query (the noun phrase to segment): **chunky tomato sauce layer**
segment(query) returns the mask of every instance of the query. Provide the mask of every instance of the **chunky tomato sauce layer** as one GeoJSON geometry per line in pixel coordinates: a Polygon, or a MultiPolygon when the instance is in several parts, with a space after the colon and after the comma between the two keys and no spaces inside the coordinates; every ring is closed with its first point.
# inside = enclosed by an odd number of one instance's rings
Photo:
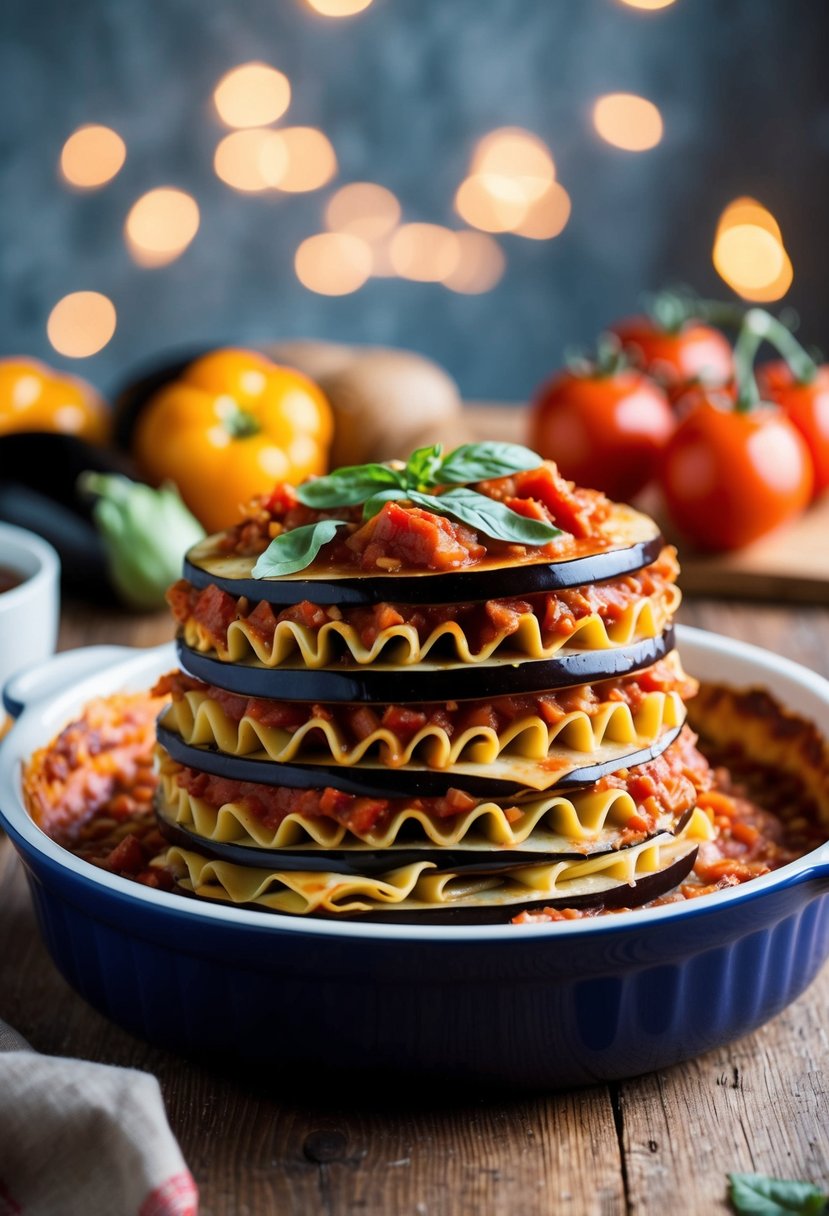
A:
{"type": "MultiPolygon", "coordinates": [[[[176,765],[176,782],[190,794],[217,809],[228,803],[239,803],[268,829],[275,829],[291,813],[307,819],[329,819],[360,835],[382,828],[398,813],[408,808],[419,810],[438,821],[452,819],[487,801],[454,788],[441,798],[411,798],[389,799],[350,795],[332,788],[300,790],[224,778],[176,765]]],[[[653,833],[658,819],[666,813],[678,818],[694,806],[698,794],[711,786],[708,763],[695,747],[695,736],[686,727],[677,741],[659,757],[634,768],[621,770],[595,784],[594,790],[625,789],[636,803],[637,810],[621,828],[619,845],[633,844],[653,833]]],[[[508,821],[518,826],[525,813],[519,803],[504,807],[508,821]]]]}
{"type": "Polygon", "coordinates": [[[181,700],[188,691],[195,690],[219,704],[228,718],[236,722],[247,716],[264,725],[292,732],[314,719],[333,723],[347,739],[360,742],[381,729],[389,729],[404,745],[426,726],[440,727],[450,739],[469,728],[490,728],[498,732],[518,718],[536,715],[552,727],[569,714],[580,711],[593,716],[602,704],[613,702],[626,703],[634,715],[645,697],[652,692],[678,692],[684,701],[695,694],[697,684],[669,657],[633,675],[536,695],[504,696],[487,699],[418,704],[375,706],[347,703],[308,703],[248,697],[226,691],[178,671],[162,676],[152,691],[157,696],[171,694],[174,700],[181,700]]]}
{"type": "Polygon", "coordinates": [[[277,612],[266,602],[253,603],[245,597],[234,597],[212,584],[200,590],[183,578],[169,588],[166,598],[179,625],[194,622],[218,654],[226,653],[228,629],[233,621],[244,621],[249,631],[264,644],[271,645],[277,625],[285,620],[294,622],[315,633],[329,622],[340,621],[353,627],[365,647],[370,648],[382,631],[401,625],[413,626],[422,644],[437,626],[453,621],[461,626],[472,650],[477,651],[499,637],[505,639],[517,631],[522,618],[533,614],[538,621],[545,645],[573,633],[582,619],[597,614],[608,626],[619,620],[629,607],[644,598],[663,594],[676,580],[679,570],[674,547],[665,547],[657,560],[636,573],[579,587],[518,598],[491,599],[484,602],[421,606],[385,602],[366,607],[320,606],[306,600],[277,612]]]}
{"type": "Polygon", "coordinates": [[[564,533],[544,546],[531,546],[495,541],[465,525],[414,506],[391,500],[370,521],[363,521],[361,505],[318,510],[299,504],[294,487],[280,483],[270,495],[257,497],[246,507],[246,520],[223,534],[219,551],[252,556],[260,554],[276,535],[325,519],[344,520],[348,526],[320,551],[310,570],[345,569],[391,573],[407,570],[449,571],[474,567],[495,558],[517,564],[541,559],[559,560],[609,548],[613,542],[603,529],[611,515],[612,503],[598,491],[579,488],[562,478],[551,461],[511,477],[477,483],[473,488],[524,516],[555,525],[564,533]]]}
{"type": "MultiPolygon", "coordinates": [[[[35,754],[25,769],[24,789],[29,810],[47,833],[72,852],[110,872],[162,889],[175,889],[173,875],[149,862],[167,845],[157,830],[151,806],[156,781],[151,766],[153,739],[152,722],[159,704],[146,694],[134,697],[111,697],[94,702],[48,746],[35,754]]],[[[671,754],[625,775],[618,773],[604,781],[626,781],[639,813],[652,814],[651,798],[667,799],[666,806],[683,806],[686,780],[697,790],[697,804],[707,811],[717,832],[716,840],[702,844],[691,879],[652,905],[682,901],[746,882],[810,851],[826,839],[826,831],[799,775],[765,767],[732,748],[725,752],[703,736],[699,751],[717,767],[703,770],[690,732],[685,732],[671,754]]],[[[561,920],[617,911],[598,908],[587,911],[552,909],[518,915],[516,922],[561,920]]]]}

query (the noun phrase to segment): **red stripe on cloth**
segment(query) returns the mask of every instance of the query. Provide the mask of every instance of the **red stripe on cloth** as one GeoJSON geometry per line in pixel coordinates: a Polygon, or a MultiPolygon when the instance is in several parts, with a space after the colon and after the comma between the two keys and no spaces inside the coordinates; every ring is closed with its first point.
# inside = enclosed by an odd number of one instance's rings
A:
{"type": "Polygon", "coordinates": [[[0,1179],[0,1216],[22,1216],[23,1212],[23,1208],[14,1199],[9,1193],[2,1179],[0,1179]]]}
{"type": "Polygon", "coordinates": [[[183,1171],[169,1178],[146,1196],[137,1216],[198,1216],[198,1190],[190,1171],[183,1171]]]}

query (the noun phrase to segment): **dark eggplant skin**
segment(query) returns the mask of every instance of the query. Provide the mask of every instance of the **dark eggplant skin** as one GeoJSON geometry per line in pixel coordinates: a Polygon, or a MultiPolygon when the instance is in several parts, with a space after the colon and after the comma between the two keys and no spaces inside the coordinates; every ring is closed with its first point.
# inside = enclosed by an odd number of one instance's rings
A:
{"type": "Polygon", "coordinates": [[[348,605],[387,602],[432,605],[517,597],[562,589],[605,580],[634,572],[656,561],[666,542],[657,531],[652,537],[628,546],[552,563],[539,562],[454,572],[372,576],[263,579],[222,577],[196,564],[192,551],[185,557],[183,575],[198,590],[213,584],[234,597],[245,596],[255,603],[261,601],[285,607],[306,600],[319,605],[348,605]]]}
{"type": "Polygon", "coordinates": [[[123,454],[88,443],[76,436],[50,432],[14,432],[0,437],[0,520],[25,528],[43,537],[56,549],[60,558],[62,586],[67,592],[94,602],[111,605],[118,602],[110,582],[104,545],[92,520],[92,504],[77,492],[76,483],[80,474],[86,470],[135,476],[134,466],[123,454]]]}
{"type": "MultiPolygon", "coordinates": [[[[166,818],[157,802],[156,821],[160,832],[171,844],[196,851],[206,858],[257,868],[271,868],[292,872],[332,872],[355,876],[381,874],[395,868],[424,861],[435,862],[441,872],[449,871],[480,875],[496,874],[523,865],[533,866],[549,862],[582,860],[623,851],[606,845],[591,852],[547,852],[527,850],[516,847],[506,850],[493,846],[489,849],[456,849],[425,844],[419,847],[395,846],[384,848],[356,845],[349,848],[285,849],[269,849],[229,842],[208,841],[189,828],[184,828],[166,818]]],[[[680,833],[693,812],[690,808],[675,825],[675,833],[680,833]]]]}
{"type": "Polygon", "coordinates": [[[206,683],[237,694],[283,700],[397,704],[401,703],[477,699],[502,695],[540,692],[626,675],[651,665],[674,649],[674,632],[671,626],[660,635],[622,647],[605,650],[580,651],[550,659],[503,660],[485,663],[386,667],[375,665],[324,668],[284,667],[268,668],[251,664],[225,662],[191,649],[179,637],[176,648],[183,670],[206,683]]]}
{"type": "Polygon", "coordinates": [[[574,769],[546,791],[534,790],[518,782],[414,766],[389,767],[385,766],[306,765],[274,762],[224,754],[213,747],[186,744],[178,734],[165,728],[159,720],[156,729],[157,741],[174,761],[193,769],[229,779],[300,789],[328,787],[359,796],[398,798],[414,793],[422,797],[442,797],[453,787],[476,797],[505,798],[520,795],[542,796],[591,784],[622,767],[629,768],[646,763],[664,752],[677,738],[682,730],[681,726],[666,731],[653,745],[607,761],[574,769]]]}

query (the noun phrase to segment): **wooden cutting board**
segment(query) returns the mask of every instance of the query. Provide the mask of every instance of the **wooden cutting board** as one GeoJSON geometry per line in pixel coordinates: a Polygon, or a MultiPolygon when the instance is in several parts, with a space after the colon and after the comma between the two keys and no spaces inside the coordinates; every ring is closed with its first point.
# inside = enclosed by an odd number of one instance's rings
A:
{"type": "MultiPolygon", "coordinates": [[[[665,535],[677,545],[682,567],[681,584],[685,594],[730,596],[820,604],[829,608],[829,494],[796,520],[743,550],[715,556],[695,554],[685,542],[675,536],[665,517],[656,491],[648,490],[635,503],[659,520],[665,535]]],[[[526,442],[526,408],[520,405],[469,403],[465,406],[465,420],[470,439],[488,438],[514,442],[526,442]]]]}

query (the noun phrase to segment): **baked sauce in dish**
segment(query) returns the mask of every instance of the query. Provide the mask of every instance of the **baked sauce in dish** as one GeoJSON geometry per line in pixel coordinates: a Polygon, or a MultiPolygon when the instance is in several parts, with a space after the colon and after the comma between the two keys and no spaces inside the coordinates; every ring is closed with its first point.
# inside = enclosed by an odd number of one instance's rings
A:
{"type": "MultiPolygon", "coordinates": [[[[648,907],[698,898],[754,879],[811,851],[826,839],[829,802],[829,769],[825,748],[812,725],[785,712],[767,693],[737,694],[715,685],[702,685],[694,726],[702,732],[698,745],[687,727],[677,744],[650,763],[606,776],[598,785],[625,787],[637,803],[637,813],[624,827],[631,840],[647,832],[650,818],[666,806],[681,810],[695,791],[697,805],[712,822],[712,839],[701,843],[691,874],[671,892],[641,906],[648,907]],[[792,763],[765,767],[754,752],[773,746],[775,740],[784,743],[792,763]],[[704,729],[710,709],[712,726],[725,720],[733,725],[719,740],[704,729]],[[752,755],[739,742],[748,738],[752,755]]],[[[77,856],[109,872],[139,883],[192,898],[176,884],[176,874],[155,861],[167,846],[152,810],[158,777],[153,768],[154,724],[164,697],[143,693],[96,698],[48,745],[35,753],[24,770],[24,796],[32,818],[51,838],[77,856]]],[[[336,817],[366,813],[366,805],[326,791],[278,791],[269,786],[267,800],[254,784],[246,793],[255,812],[264,816],[289,813],[283,796],[312,799],[305,812],[336,817]]],[[[511,923],[544,923],[624,911],[599,905],[589,908],[550,908],[516,913],[511,923]]],[[[239,792],[183,770],[182,783],[200,782],[200,795],[217,799],[239,792]]],[[[462,812],[466,796],[455,806],[450,794],[446,800],[424,800],[436,815],[462,812]]],[[[391,803],[376,798],[367,812],[376,816],[389,813],[391,803]]]]}

